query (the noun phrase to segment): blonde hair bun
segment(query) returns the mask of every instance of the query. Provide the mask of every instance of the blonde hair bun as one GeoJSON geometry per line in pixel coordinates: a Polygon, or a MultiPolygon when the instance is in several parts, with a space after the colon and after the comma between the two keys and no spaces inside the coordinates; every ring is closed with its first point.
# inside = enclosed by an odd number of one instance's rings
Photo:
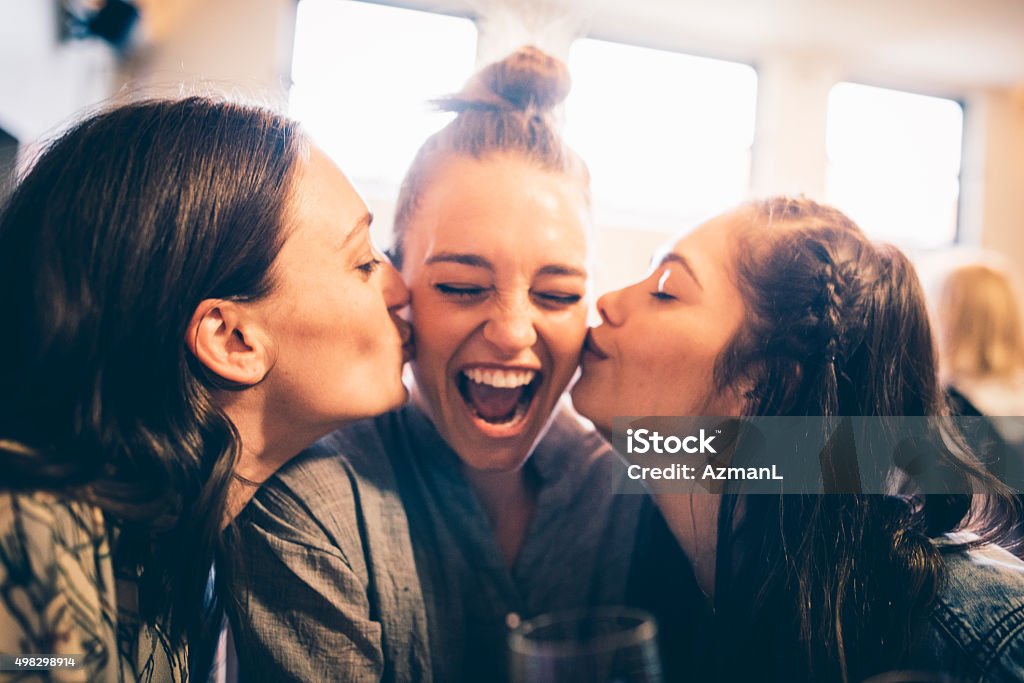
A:
{"type": "Polygon", "coordinates": [[[440,99],[437,104],[445,111],[461,112],[467,109],[488,109],[549,111],[566,99],[571,86],[571,80],[567,66],[560,60],[532,46],[525,46],[499,61],[488,65],[476,74],[459,93],[440,99]]]}

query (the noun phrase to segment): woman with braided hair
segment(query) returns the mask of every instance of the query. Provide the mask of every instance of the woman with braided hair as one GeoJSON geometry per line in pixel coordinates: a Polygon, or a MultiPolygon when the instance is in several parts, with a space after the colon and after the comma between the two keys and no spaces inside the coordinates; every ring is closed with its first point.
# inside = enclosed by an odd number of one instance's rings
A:
{"type": "MultiPolygon", "coordinates": [[[[1020,680],[1024,677],[1024,565],[997,545],[1013,525],[1014,498],[947,435],[935,433],[937,463],[972,483],[959,494],[930,495],[905,489],[898,495],[851,493],[827,494],[699,495],[697,491],[655,495],[665,521],[666,550],[683,548],[702,619],[689,612],[679,630],[680,612],[693,607],[650,600],[662,623],[662,643],[669,680],[684,674],[698,680],[861,681],[902,669],[900,680],[1020,680]],[[969,495],[983,487],[988,496],[969,495]]],[[[582,359],[582,377],[572,391],[575,405],[608,438],[615,415],[736,416],[875,416],[887,429],[900,417],[943,415],[945,410],[923,293],[909,260],[896,248],[873,243],[841,212],[805,199],[778,198],[754,202],[710,220],[677,242],[644,281],[602,297],[597,304],[603,323],[590,331],[582,359]]]]}

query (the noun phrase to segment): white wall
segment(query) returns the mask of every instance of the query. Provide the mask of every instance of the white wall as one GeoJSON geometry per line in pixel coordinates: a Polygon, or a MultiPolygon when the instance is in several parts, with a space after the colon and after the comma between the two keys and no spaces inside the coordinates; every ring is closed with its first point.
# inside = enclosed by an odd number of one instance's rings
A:
{"type": "Polygon", "coordinates": [[[976,118],[981,132],[974,142],[980,170],[980,181],[976,177],[972,177],[975,213],[968,218],[976,224],[967,227],[979,236],[978,242],[983,246],[1004,254],[1017,268],[1024,268],[1024,84],[1017,88],[987,91],[975,94],[968,100],[969,116],[976,118]]]}
{"type": "Polygon", "coordinates": [[[274,103],[284,103],[287,97],[296,0],[163,0],[178,10],[172,13],[165,9],[160,16],[162,23],[153,27],[158,43],[145,50],[122,69],[120,76],[122,86],[127,93],[172,94],[210,89],[227,91],[243,97],[274,103]]]}
{"type": "Polygon", "coordinates": [[[78,112],[108,97],[114,85],[114,54],[110,48],[98,40],[61,43],[58,38],[57,2],[46,0],[0,0],[0,125],[24,144],[51,132],[78,112]]]}

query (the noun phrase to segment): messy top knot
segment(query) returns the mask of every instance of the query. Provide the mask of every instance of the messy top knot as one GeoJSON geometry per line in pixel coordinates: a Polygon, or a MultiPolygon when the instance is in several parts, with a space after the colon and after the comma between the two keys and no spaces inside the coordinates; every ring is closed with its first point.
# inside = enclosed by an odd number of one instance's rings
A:
{"type": "Polygon", "coordinates": [[[562,174],[579,180],[585,201],[589,201],[589,174],[583,161],[565,145],[552,110],[567,97],[570,87],[568,68],[562,61],[529,45],[477,72],[460,92],[434,101],[438,108],[458,114],[448,125],[427,139],[416,155],[404,179],[397,202],[391,257],[396,266],[401,267],[406,230],[419,201],[439,165],[452,156],[465,156],[475,159],[482,159],[501,153],[517,155],[543,170],[562,174]]]}
{"type": "Polygon", "coordinates": [[[571,87],[571,80],[567,66],[561,61],[532,46],[527,46],[519,49],[501,61],[490,64],[475,75],[460,92],[437,100],[437,104],[442,110],[460,113],[470,109],[509,109],[522,111],[531,110],[541,113],[549,111],[565,100],[571,87]]]}

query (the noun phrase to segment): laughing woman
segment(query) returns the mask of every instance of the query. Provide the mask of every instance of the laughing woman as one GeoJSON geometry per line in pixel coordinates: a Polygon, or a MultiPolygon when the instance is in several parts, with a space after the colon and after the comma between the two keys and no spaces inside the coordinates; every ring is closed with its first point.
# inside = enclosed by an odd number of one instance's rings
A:
{"type": "Polygon", "coordinates": [[[622,602],[640,496],[613,496],[612,457],[599,438],[558,405],[576,366],[585,331],[588,200],[588,171],[556,134],[551,109],[567,95],[569,77],[563,64],[534,49],[524,49],[478,73],[465,90],[442,102],[457,117],[424,144],[406,177],[397,203],[395,259],[410,287],[416,348],[412,402],[407,408],[332,435],[280,473],[258,495],[243,519],[250,599],[236,623],[243,669],[288,680],[405,681],[500,681],[505,676],[504,649],[508,621],[549,610],[622,602]]]}
{"type": "Polygon", "coordinates": [[[88,118],[50,145],[14,191],[0,218],[0,303],[6,323],[0,346],[5,363],[0,394],[0,653],[76,657],[75,668],[20,672],[15,680],[181,681],[202,670],[211,651],[205,597],[211,562],[230,572],[232,535],[221,532],[264,479],[304,447],[343,423],[393,409],[407,399],[401,376],[407,325],[395,317],[409,293],[369,240],[367,208],[337,167],[308,142],[295,123],[262,109],[197,98],[128,105],[88,118]]]}
{"type": "MultiPolygon", "coordinates": [[[[679,609],[705,614],[703,624],[686,626],[691,638],[662,639],[670,674],[719,681],[858,681],[899,668],[905,671],[878,680],[1018,681],[1024,679],[1024,564],[996,545],[1012,524],[1013,498],[969,457],[945,450],[937,462],[993,493],[972,501],[971,495],[760,495],[658,494],[657,501],[673,537],[687,556],[699,601],[690,604],[650,603],[665,624],[677,624],[679,609]]],[[[599,299],[602,324],[590,332],[581,379],[572,392],[575,405],[608,437],[615,415],[746,416],[877,416],[890,427],[892,416],[940,415],[944,408],[924,299],[909,260],[894,248],[873,244],[840,212],[807,200],[776,199],[750,204],[711,220],[678,242],[647,279],[599,299]]]]}

